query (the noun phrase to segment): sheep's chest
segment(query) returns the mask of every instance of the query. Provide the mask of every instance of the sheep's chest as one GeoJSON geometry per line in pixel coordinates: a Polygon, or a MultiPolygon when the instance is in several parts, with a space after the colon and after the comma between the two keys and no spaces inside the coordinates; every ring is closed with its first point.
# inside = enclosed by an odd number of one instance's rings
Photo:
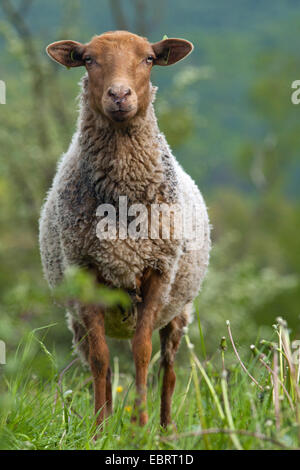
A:
{"type": "Polygon", "coordinates": [[[142,215],[131,216],[127,215],[132,206],[128,205],[126,217],[123,221],[119,203],[107,198],[98,198],[88,184],[84,184],[88,179],[82,180],[82,175],[77,175],[76,179],[72,174],[71,183],[67,185],[59,195],[57,205],[60,223],[60,238],[66,263],[83,265],[87,262],[97,268],[101,277],[115,287],[119,287],[130,290],[135,289],[136,283],[136,278],[140,278],[148,267],[165,272],[171,270],[177,255],[178,243],[168,237],[160,238],[153,238],[150,232],[149,211],[149,203],[144,206],[142,215]]]}
{"type": "MultiPolygon", "coordinates": [[[[124,135],[118,135],[116,141],[111,140],[112,151],[99,151],[99,138],[95,142],[96,149],[82,149],[80,157],[76,166],[66,163],[61,193],[58,198],[58,209],[61,230],[60,235],[66,265],[71,263],[81,265],[88,264],[97,269],[100,278],[112,286],[135,292],[137,285],[137,280],[141,279],[146,269],[151,268],[167,274],[165,278],[170,278],[169,274],[173,271],[180,244],[171,239],[149,236],[149,207],[156,204],[176,202],[176,179],[169,162],[162,162],[158,139],[154,139],[151,146],[145,145],[144,140],[135,136],[134,141],[124,135]],[[126,198],[127,204],[125,211],[125,235],[124,226],[121,198],[126,198]],[[136,205],[143,206],[142,214],[135,213],[136,205]]],[[[118,337],[131,337],[135,329],[136,310],[129,312],[113,311],[107,316],[106,327],[107,334],[118,337]]],[[[85,142],[81,136],[81,146],[85,142]]]]}

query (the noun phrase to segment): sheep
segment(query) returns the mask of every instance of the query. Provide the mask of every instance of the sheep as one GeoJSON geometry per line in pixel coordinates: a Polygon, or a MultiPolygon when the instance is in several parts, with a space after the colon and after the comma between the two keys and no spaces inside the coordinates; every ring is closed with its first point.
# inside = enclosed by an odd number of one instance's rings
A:
{"type": "MultiPolygon", "coordinates": [[[[194,47],[188,40],[167,38],[152,45],[147,39],[125,31],[115,31],[96,36],[87,44],[71,41],[58,41],[47,46],[47,54],[57,62],[67,67],[85,66],[87,73],[83,76],[78,125],[68,151],[62,156],[52,185],[41,213],[40,224],[40,248],[44,274],[52,289],[61,282],[68,267],[75,265],[94,273],[97,282],[113,288],[123,288],[132,298],[132,306],[125,312],[120,309],[105,309],[98,305],[88,305],[78,301],[68,306],[68,324],[74,336],[74,342],[83,360],[89,364],[93,376],[95,407],[98,426],[102,428],[104,420],[112,411],[111,375],[106,337],[131,338],[136,374],[136,398],[132,419],[142,425],[147,424],[147,373],[152,351],[152,332],[159,328],[161,347],[161,365],[164,372],[161,395],[161,425],[166,428],[171,422],[171,403],[175,385],[174,358],[192,311],[193,301],[198,293],[208,267],[210,246],[210,230],[207,210],[202,196],[193,180],[187,175],[173,156],[164,136],[159,130],[153,106],[156,90],[149,79],[153,65],[169,66],[186,57],[194,47]],[[185,215],[190,223],[195,211],[203,233],[195,245],[190,250],[188,232],[177,238],[174,227],[170,229],[170,237],[160,236],[166,222],[159,218],[159,237],[120,237],[121,222],[117,220],[117,237],[105,237],[103,225],[99,217],[99,207],[113,207],[120,218],[119,201],[121,197],[126,197],[128,206],[137,204],[148,209],[163,206],[168,208],[175,207],[185,215]]],[[[150,221],[153,215],[144,217],[143,222],[150,221]]]]}

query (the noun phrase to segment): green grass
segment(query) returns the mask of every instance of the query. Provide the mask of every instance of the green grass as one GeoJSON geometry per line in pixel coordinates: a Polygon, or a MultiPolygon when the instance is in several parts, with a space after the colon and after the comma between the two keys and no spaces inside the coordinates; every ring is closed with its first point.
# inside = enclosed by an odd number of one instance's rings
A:
{"type": "Polygon", "coordinates": [[[143,429],[130,422],[134,393],[133,376],[119,372],[119,362],[117,356],[113,360],[113,379],[114,413],[107,421],[96,443],[93,439],[95,433],[92,398],[92,387],[88,372],[77,362],[62,374],[58,369],[55,354],[48,351],[43,341],[44,330],[31,332],[21,343],[15,355],[2,370],[0,406],[0,449],[7,449],[157,449],[161,450],[184,449],[275,449],[299,447],[299,418],[296,413],[299,402],[299,365],[291,361],[293,351],[285,323],[280,320],[274,328],[274,338],[277,343],[263,345],[259,342],[253,347],[244,363],[247,371],[243,369],[237,357],[232,355],[231,330],[228,324],[227,341],[223,338],[220,348],[209,361],[201,356],[201,351],[196,351],[186,335],[181,347],[185,350],[186,365],[177,368],[177,384],[173,401],[173,417],[176,424],[166,431],[161,429],[159,423],[159,411],[160,407],[158,371],[159,353],[154,354],[149,368],[149,392],[148,396],[149,422],[143,429]],[[271,374],[267,367],[274,369],[274,359],[279,365],[276,373],[271,374]]]}

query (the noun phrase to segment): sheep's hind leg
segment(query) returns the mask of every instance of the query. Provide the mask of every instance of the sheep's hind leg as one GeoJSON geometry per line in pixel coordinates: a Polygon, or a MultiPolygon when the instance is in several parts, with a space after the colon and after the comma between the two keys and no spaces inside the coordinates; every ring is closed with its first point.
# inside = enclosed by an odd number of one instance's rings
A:
{"type": "Polygon", "coordinates": [[[112,414],[112,395],[111,376],[111,370],[109,366],[107,373],[106,380],[106,416],[108,416],[112,414]]]}
{"type": "Polygon", "coordinates": [[[171,423],[171,414],[172,396],[174,391],[176,380],[176,375],[174,369],[174,362],[175,356],[180,344],[183,328],[187,323],[187,317],[183,312],[183,314],[175,318],[163,328],[160,330],[161,352],[161,366],[164,371],[161,395],[161,426],[166,427],[171,423]]]}
{"type": "Polygon", "coordinates": [[[105,337],[104,318],[104,313],[97,307],[92,306],[88,307],[82,307],[81,311],[85,326],[88,332],[89,354],[89,362],[93,378],[94,386],[95,408],[95,413],[97,416],[97,425],[101,425],[107,413],[111,408],[111,401],[109,395],[107,398],[107,392],[110,393],[109,388],[107,385],[107,380],[109,376],[109,352],[105,337]],[[107,406],[107,401],[109,402],[108,407],[107,406]]]}
{"type": "Polygon", "coordinates": [[[134,410],[132,421],[136,421],[138,415],[140,425],[144,425],[148,422],[147,403],[147,380],[148,368],[151,357],[152,349],[152,334],[156,317],[162,306],[161,300],[165,287],[161,275],[153,271],[147,278],[142,288],[143,301],[138,306],[138,314],[136,330],[132,342],[132,348],[136,371],[136,392],[137,396],[135,401],[134,410]]]}

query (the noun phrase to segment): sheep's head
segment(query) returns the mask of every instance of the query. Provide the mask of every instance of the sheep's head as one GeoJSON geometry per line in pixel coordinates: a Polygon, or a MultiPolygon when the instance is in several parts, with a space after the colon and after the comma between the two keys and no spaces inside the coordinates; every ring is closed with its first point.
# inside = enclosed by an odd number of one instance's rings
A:
{"type": "Polygon", "coordinates": [[[125,31],[118,31],[105,33],[99,36],[95,36],[89,43],[83,44],[72,41],[60,41],[50,44],[46,49],[51,58],[67,67],[85,66],[88,73],[88,89],[90,106],[96,111],[107,117],[113,122],[126,123],[135,116],[145,114],[150,101],[150,74],[153,65],[172,65],[187,56],[193,50],[193,45],[188,41],[181,39],[165,39],[154,44],[149,43],[147,39],[125,31]]]}

